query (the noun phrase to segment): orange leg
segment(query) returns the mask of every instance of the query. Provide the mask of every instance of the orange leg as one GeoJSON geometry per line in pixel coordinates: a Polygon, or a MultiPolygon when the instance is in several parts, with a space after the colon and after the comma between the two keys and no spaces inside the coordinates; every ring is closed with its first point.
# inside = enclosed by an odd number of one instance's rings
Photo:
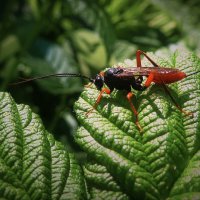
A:
{"type": "MultiPolygon", "coordinates": [[[[141,54],[145,56],[152,64],[155,67],[159,67],[159,65],[154,62],[150,57],[148,57],[146,53],[140,50],[139,49],[136,53],[137,68],[138,67],[142,67],[141,64],[141,54]]],[[[166,86],[164,82],[163,83],[162,85],[167,94],[169,95],[172,101],[177,108],[178,109],[183,113],[186,115],[194,116],[193,115],[193,113],[189,112],[186,111],[181,108],[173,97],[170,92],[166,86]]],[[[149,87],[153,80],[154,76],[154,74],[152,73],[150,73],[145,83],[145,86],[148,87],[149,87]]]]}
{"type": "Polygon", "coordinates": [[[93,104],[93,108],[89,110],[86,114],[87,115],[89,115],[95,108],[96,110],[96,108],[100,102],[102,98],[103,94],[103,93],[110,94],[111,92],[111,90],[107,88],[102,88],[102,89],[94,105],[93,104]]]}
{"type": "Polygon", "coordinates": [[[144,85],[146,86],[144,87],[149,87],[153,81],[154,75],[153,73],[150,73],[144,85]]]}
{"type": "MultiPolygon", "coordinates": [[[[167,87],[164,83],[164,81],[162,85],[162,86],[167,94],[168,94],[174,104],[177,108],[179,110],[186,115],[194,116],[193,115],[193,113],[189,112],[186,111],[181,108],[176,101],[172,95],[167,87]]],[[[148,87],[149,87],[153,80],[154,76],[153,72],[152,74],[151,72],[147,79],[145,83],[145,86],[148,87]]]]}
{"type": "Polygon", "coordinates": [[[131,107],[131,109],[133,112],[136,118],[136,122],[135,120],[136,125],[141,133],[142,131],[142,129],[139,123],[138,118],[138,113],[131,100],[133,96],[133,93],[131,92],[129,92],[126,97],[127,97],[128,100],[131,107]]]}
{"type": "Polygon", "coordinates": [[[149,56],[148,57],[146,53],[140,50],[137,50],[136,55],[137,68],[138,67],[142,67],[141,62],[141,54],[145,56],[152,64],[154,67],[159,67],[158,63],[157,65],[149,56]]]}

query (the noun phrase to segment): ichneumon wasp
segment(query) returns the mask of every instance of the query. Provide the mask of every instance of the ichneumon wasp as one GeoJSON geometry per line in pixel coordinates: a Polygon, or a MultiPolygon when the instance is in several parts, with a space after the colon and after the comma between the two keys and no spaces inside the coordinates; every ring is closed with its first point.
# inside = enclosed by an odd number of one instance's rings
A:
{"type": "Polygon", "coordinates": [[[136,109],[131,100],[133,95],[131,88],[138,91],[143,91],[149,87],[153,83],[161,85],[169,96],[174,104],[180,111],[186,115],[192,115],[192,113],[184,111],[176,102],[166,85],[167,84],[173,83],[200,72],[200,71],[194,72],[187,75],[183,72],[177,69],[172,68],[168,68],[162,67],[155,63],[144,51],[138,50],[136,53],[136,67],[128,68],[121,67],[111,68],[105,71],[103,71],[96,75],[94,79],[80,74],[67,73],[51,74],[47,75],[24,80],[20,82],[14,84],[14,85],[24,83],[31,81],[53,77],[77,77],[87,79],[96,86],[96,87],[100,92],[96,101],[92,108],[85,114],[87,115],[94,109],[96,109],[102,98],[103,93],[111,94],[114,89],[121,90],[125,90],[127,93],[126,97],[135,116],[135,124],[141,132],[142,129],[139,123],[138,118],[138,113],[136,109]],[[147,58],[154,67],[142,67],[141,60],[141,55],[147,58]],[[143,77],[147,77],[144,83],[143,77]],[[108,87],[104,87],[105,84],[108,87]]]}

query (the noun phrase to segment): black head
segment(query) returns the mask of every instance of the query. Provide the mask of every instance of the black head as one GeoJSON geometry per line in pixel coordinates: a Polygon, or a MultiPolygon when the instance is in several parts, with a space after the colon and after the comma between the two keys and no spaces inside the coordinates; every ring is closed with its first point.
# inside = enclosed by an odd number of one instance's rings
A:
{"type": "Polygon", "coordinates": [[[98,74],[97,74],[94,80],[94,83],[97,89],[100,90],[102,89],[104,82],[104,77],[98,74]]]}

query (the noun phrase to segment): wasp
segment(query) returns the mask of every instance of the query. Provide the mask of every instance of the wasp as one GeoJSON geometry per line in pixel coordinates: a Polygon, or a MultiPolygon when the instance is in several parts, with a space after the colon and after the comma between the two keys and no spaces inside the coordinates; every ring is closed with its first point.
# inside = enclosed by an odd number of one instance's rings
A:
{"type": "Polygon", "coordinates": [[[140,50],[137,50],[136,55],[136,67],[129,68],[121,67],[110,68],[105,71],[102,71],[93,78],[88,77],[80,74],[67,73],[51,74],[47,75],[24,80],[15,84],[19,84],[35,80],[53,77],[77,77],[87,79],[96,86],[96,87],[100,92],[94,105],[92,109],[85,114],[88,115],[91,111],[97,107],[101,100],[104,93],[111,95],[114,89],[119,90],[125,90],[127,94],[126,93],[126,97],[135,116],[135,123],[139,130],[142,131],[141,127],[138,120],[138,112],[132,102],[132,98],[134,95],[132,89],[139,91],[143,91],[147,89],[152,83],[163,86],[165,91],[170,97],[172,101],[179,110],[183,113],[187,115],[192,115],[192,113],[184,111],[176,102],[168,89],[166,85],[167,84],[173,83],[200,72],[200,71],[194,72],[187,75],[183,72],[177,69],[173,68],[166,68],[160,66],[156,63],[144,52],[140,50]],[[141,60],[141,55],[147,58],[154,67],[142,67],[141,60]],[[147,77],[144,83],[143,77],[147,77]]]}

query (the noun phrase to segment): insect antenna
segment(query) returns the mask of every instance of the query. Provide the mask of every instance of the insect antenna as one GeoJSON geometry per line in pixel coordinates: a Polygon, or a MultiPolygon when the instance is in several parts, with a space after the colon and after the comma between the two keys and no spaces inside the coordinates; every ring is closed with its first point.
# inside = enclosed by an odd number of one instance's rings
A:
{"type": "Polygon", "coordinates": [[[59,73],[57,74],[51,74],[37,77],[28,79],[23,79],[23,80],[16,83],[12,83],[9,85],[16,85],[25,83],[41,79],[44,79],[54,77],[75,77],[87,79],[91,82],[93,83],[94,81],[95,80],[91,78],[80,74],[68,73],[59,73]]]}
{"type": "Polygon", "coordinates": [[[193,72],[185,76],[187,77],[195,74],[200,73],[200,71],[195,71],[197,72],[193,72]]]}

